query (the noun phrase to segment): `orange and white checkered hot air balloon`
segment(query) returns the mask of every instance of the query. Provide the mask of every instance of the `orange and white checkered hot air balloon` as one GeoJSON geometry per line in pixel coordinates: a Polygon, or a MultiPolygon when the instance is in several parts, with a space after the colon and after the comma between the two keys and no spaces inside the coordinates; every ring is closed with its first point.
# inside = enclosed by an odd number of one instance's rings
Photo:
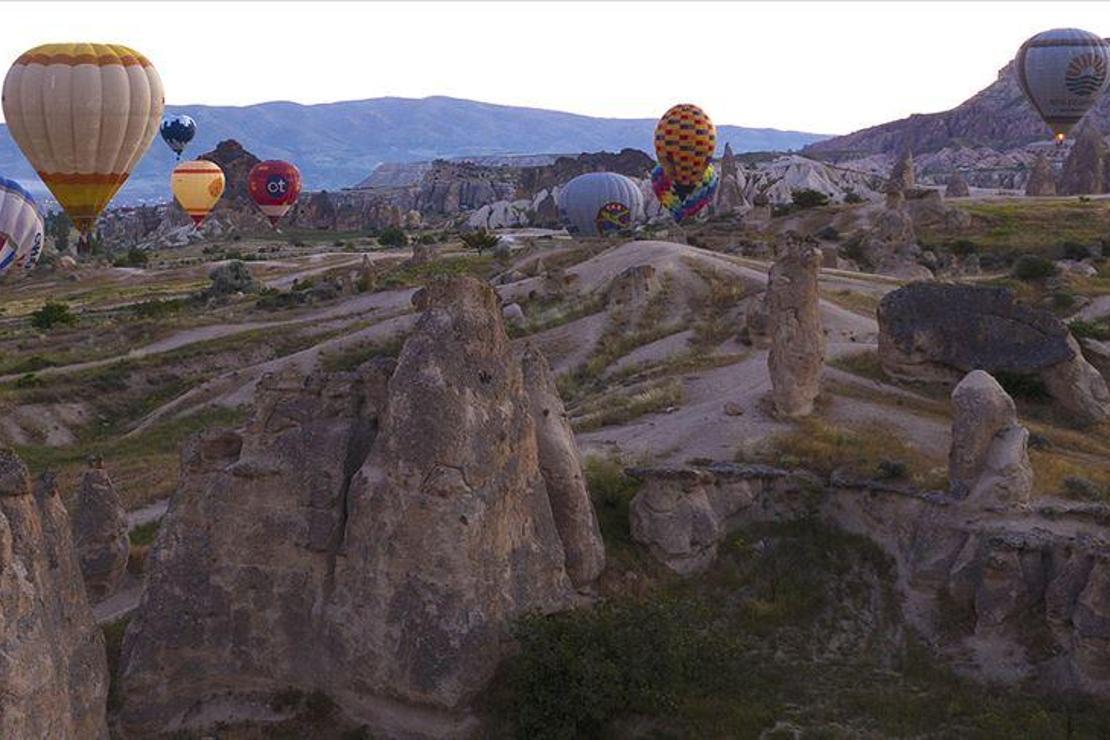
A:
{"type": "Polygon", "coordinates": [[[12,65],[3,83],[2,107],[11,135],[86,241],[98,217],[118,191],[157,133],[164,109],[163,87],[158,73],[146,57],[127,47],[113,44],[61,43],[41,45],[21,55],[12,65]]]}
{"type": "Polygon", "coordinates": [[[690,104],[680,104],[672,107],[665,113],[656,126],[654,140],[657,158],[668,178],[679,188],[692,189],[702,180],[714,154],[716,146],[716,129],[708,115],[698,106],[690,104]]]}
{"type": "Polygon", "coordinates": [[[191,218],[196,226],[200,226],[219,200],[225,190],[225,177],[221,168],[215,163],[205,160],[195,160],[181,163],[175,167],[171,176],[171,187],[176,200],[191,218]]]}

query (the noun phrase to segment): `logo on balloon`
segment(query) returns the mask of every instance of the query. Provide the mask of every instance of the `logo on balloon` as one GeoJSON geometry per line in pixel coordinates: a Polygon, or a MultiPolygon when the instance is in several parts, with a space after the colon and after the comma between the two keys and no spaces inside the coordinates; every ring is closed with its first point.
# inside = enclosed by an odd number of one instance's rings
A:
{"type": "Polygon", "coordinates": [[[1104,55],[1089,52],[1074,57],[1068,65],[1065,75],[1065,86],[1072,94],[1083,97],[1090,97],[1103,88],[1107,79],[1107,72],[1106,61],[1104,55]]]}
{"type": "Polygon", "coordinates": [[[631,227],[631,213],[628,207],[618,202],[611,202],[601,206],[595,220],[598,233],[603,236],[627,230],[631,227]]]}
{"type": "Polygon", "coordinates": [[[288,191],[289,185],[285,177],[279,174],[274,174],[267,178],[265,186],[267,195],[272,198],[279,199],[285,196],[288,191]]]}

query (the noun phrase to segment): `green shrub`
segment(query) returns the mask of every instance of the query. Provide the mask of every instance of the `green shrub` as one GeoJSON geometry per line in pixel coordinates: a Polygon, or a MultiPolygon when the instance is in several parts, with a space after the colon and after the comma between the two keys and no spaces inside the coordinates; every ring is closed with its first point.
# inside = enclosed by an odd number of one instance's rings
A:
{"type": "Polygon", "coordinates": [[[1069,498],[1087,501],[1100,501],[1106,498],[1106,492],[1100,489],[1098,485],[1092,481],[1084,477],[1076,476],[1069,476],[1063,479],[1064,491],[1069,498]]]}
{"type": "Polygon", "coordinates": [[[829,204],[829,197],[825,194],[819,191],[808,188],[792,190],[792,202],[795,207],[799,209],[804,209],[823,206],[829,204]]]}
{"type": "Polygon", "coordinates": [[[40,387],[44,385],[44,381],[36,376],[32,371],[31,373],[26,373],[18,378],[14,383],[15,387],[22,389],[40,387]]]}
{"type": "Polygon", "coordinates": [[[494,234],[490,233],[484,229],[479,230],[462,234],[460,238],[466,248],[476,250],[480,256],[485,249],[493,249],[500,243],[501,238],[494,234]]]}
{"type": "Polygon", "coordinates": [[[1069,324],[1069,328],[1072,334],[1077,338],[1088,338],[1100,341],[1110,341],[1110,320],[1106,319],[1091,322],[1080,320],[1073,321],[1069,324]]]}
{"type": "Polygon", "coordinates": [[[162,318],[174,315],[184,308],[186,302],[182,299],[158,299],[157,298],[132,305],[132,310],[136,317],[144,319],[153,319],[162,318]]]}
{"type": "Polygon", "coordinates": [[[844,194],[843,202],[847,204],[856,204],[864,202],[864,198],[851,189],[844,194]]]}
{"type": "Polygon", "coordinates": [[[114,267],[147,267],[149,260],[149,256],[147,252],[136,247],[132,247],[124,254],[114,259],[112,263],[114,267]]]}
{"type": "Polygon", "coordinates": [[[824,227],[817,232],[816,236],[821,239],[831,241],[838,241],[841,236],[839,231],[831,225],[824,227]]]}
{"type": "Polygon", "coordinates": [[[1084,244],[1073,241],[1066,241],[1061,243],[1060,247],[1061,253],[1064,259],[1079,261],[1092,257],[1092,253],[1098,251],[1084,244]]]}
{"type": "Polygon", "coordinates": [[[1057,266],[1050,260],[1040,255],[1021,255],[1016,261],[1012,269],[1012,275],[1020,280],[1029,281],[1042,280],[1054,276],[1057,272],[1057,266]]]}
{"type": "Polygon", "coordinates": [[[31,314],[31,324],[34,328],[42,330],[50,330],[56,326],[74,326],[78,320],[76,315],[71,312],[67,303],[48,300],[43,306],[31,314]]]}
{"type": "Polygon", "coordinates": [[[147,546],[151,545],[160,526],[160,521],[156,520],[138,526],[130,530],[129,535],[129,541],[132,546],[147,546]]]}
{"type": "Polygon", "coordinates": [[[383,246],[390,247],[403,247],[408,245],[409,241],[407,236],[403,230],[395,227],[387,227],[381,231],[377,238],[379,243],[383,246]]]}
{"type": "Polygon", "coordinates": [[[970,240],[964,239],[960,239],[951,243],[950,248],[952,253],[957,257],[964,258],[974,254],[977,250],[975,243],[970,240]]]}
{"type": "Polygon", "coordinates": [[[1055,291],[1051,297],[1053,308],[1064,311],[1073,307],[1077,301],[1077,297],[1074,293],[1067,291],[1055,291]]]}

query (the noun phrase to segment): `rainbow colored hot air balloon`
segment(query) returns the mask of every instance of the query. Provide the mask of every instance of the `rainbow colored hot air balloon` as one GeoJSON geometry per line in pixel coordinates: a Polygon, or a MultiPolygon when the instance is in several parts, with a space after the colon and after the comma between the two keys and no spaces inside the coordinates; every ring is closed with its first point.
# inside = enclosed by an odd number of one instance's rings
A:
{"type": "Polygon", "coordinates": [[[716,147],[716,129],[708,115],[696,105],[680,104],[669,109],[659,121],[655,130],[655,146],[658,162],[652,173],[652,187],[661,205],[668,210],[679,223],[696,215],[710,203],[719,179],[711,163],[716,147]]]}
{"type": "Polygon", "coordinates": [[[273,225],[295,204],[301,189],[301,174],[297,167],[290,163],[277,160],[268,160],[256,164],[249,173],[248,180],[249,194],[273,225]]]}
{"type": "Polygon", "coordinates": [[[3,85],[2,106],[11,135],[69,217],[86,242],[97,218],[119,190],[156,135],[164,108],[163,86],[156,70],[145,56],[127,47],[113,44],[58,43],[39,46],[19,56],[8,72],[3,85]]]}
{"type": "Polygon", "coordinates": [[[30,269],[35,265],[42,251],[44,236],[44,226],[42,214],[32,196],[15,181],[0,177],[0,274],[16,269],[30,269]]]}
{"type": "Polygon", "coordinates": [[[1097,102],[1110,84],[1110,44],[1096,34],[1078,29],[1067,28],[1050,30],[1038,34],[1025,41],[1019,50],[1015,63],[1019,83],[1028,100],[1056,136],[1057,141],[1062,141],[1071,130],[1097,102]]]}
{"type": "Polygon", "coordinates": [[[225,177],[221,168],[215,163],[205,160],[195,160],[178,164],[171,176],[171,187],[176,200],[199,228],[221,197],[225,188],[225,177]]]}

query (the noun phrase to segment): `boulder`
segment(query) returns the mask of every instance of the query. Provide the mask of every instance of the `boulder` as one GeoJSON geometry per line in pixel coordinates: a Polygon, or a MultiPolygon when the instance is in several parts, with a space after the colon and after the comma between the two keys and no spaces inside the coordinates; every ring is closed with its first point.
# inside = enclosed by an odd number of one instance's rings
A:
{"type": "Polygon", "coordinates": [[[1096,422],[1106,418],[1108,411],[1106,385],[1084,358],[1064,323],[1047,311],[1017,304],[1010,289],[969,285],[915,283],[886,294],[878,307],[880,361],[885,371],[893,377],[911,381],[956,382],[963,374],[979,368],[991,373],[1002,371],[1040,377],[1057,402],[1080,423],[1096,422]]]}
{"type": "Polygon", "coordinates": [[[1097,127],[1093,125],[1083,125],[1066,160],[1061,174],[1059,192],[1063,195],[1099,194],[1107,192],[1107,168],[1110,161],[1107,145],[1097,127]]]}
{"type": "Polygon", "coordinates": [[[510,649],[508,626],[518,616],[567,608],[601,567],[603,556],[562,409],[539,357],[518,357],[505,333],[497,297],[489,286],[467,277],[431,283],[418,301],[424,310],[396,361],[372,361],[352,372],[267,377],[258,387],[253,418],[241,429],[210,432],[191,441],[183,451],[181,482],[151,553],[148,587],[123,643],[123,727],[137,737],[210,722],[203,709],[210,701],[248,716],[287,689],[327,694],[350,717],[382,737],[465,736],[478,732],[469,707],[510,649]]]}
{"type": "Polygon", "coordinates": [[[108,740],[106,705],[109,679],[102,633],[93,620],[71,535],[68,516],[52,477],[44,477],[33,487],[25,464],[10,450],[0,448],[0,657],[0,737],[18,739],[57,738],[63,740],[108,740]]]}
{"type": "Polygon", "coordinates": [[[822,254],[813,241],[790,236],[770,271],[766,299],[770,347],[768,363],[772,387],[771,397],[776,413],[781,417],[791,418],[809,415],[819,391],[819,382],[825,356],[826,343],[819,312],[818,271],[822,254]]]}
{"type": "Polygon", "coordinates": [[[958,171],[949,176],[946,184],[945,197],[952,198],[957,198],[968,197],[970,193],[969,187],[966,179],[962,173],[958,171]]]}
{"type": "Polygon", "coordinates": [[[1084,338],[1080,340],[1080,344],[1084,358],[1103,376],[1104,380],[1110,381],[1110,342],[1106,341],[1102,341],[1090,338],[1084,338]]]}
{"type": "Polygon", "coordinates": [[[1027,502],[1032,489],[1033,474],[1026,448],[1029,433],[1018,424],[1013,400],[991,375],[981,370],[974,370],[966,375],[952,392],[952,439],[949,457],[949,484],[954,494],[961,498],[971,497],[978,503],[1002,504],[1027,502]]]}
{"type": "Polygon", "coordinates": [[[1048,159],[1042,151],[1037,157],[1030,171],[1029,177],[1026,183],[1025,195],[1030,197],[1039,196],[1055,196],[1057,191],[1054,172],[1048,159]]]}
{"type": "Polygon", "coordinates": [[[85,472],[77,494],[72,522],[74,540],[82,574],[89,599],[95,604],[115,592],[126,571],[129,551],[128,524],[125,511],[106,470],[98,464],[85,472]]]}
{"type": "Polygon", "coordinates": [[[522,308],[518,303],[512,303],[502,307],[502,315],[506,322],[514,325],[521,326],[526,323],[526,317],[522,308]]]}

